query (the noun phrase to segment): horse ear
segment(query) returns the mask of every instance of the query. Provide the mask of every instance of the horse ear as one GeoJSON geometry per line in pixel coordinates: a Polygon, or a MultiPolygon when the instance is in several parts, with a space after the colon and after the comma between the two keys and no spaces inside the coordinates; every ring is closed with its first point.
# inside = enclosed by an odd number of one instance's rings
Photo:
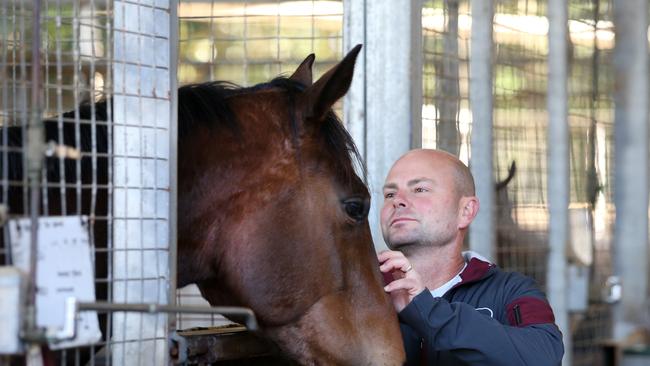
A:
{"type": "Polygon", "coordinates": [[[298,82],[302,84],[307,87],[311,86],[313,82],[312,69],[313,64],[316,56],[312,53],[306,57],[291,76],[290,79],[298,82]]]}
{"type": "Polygon", "coordinates": [[[305,112],[305,116],[317,120],[321,120],[336,101],[342,97],[348,90],[351,84],[356,59],[361,49],[362,45],[359,44],[350,51],[341,62],[327,72],[317,81],[305,91],[307,103],[305,112]]]}

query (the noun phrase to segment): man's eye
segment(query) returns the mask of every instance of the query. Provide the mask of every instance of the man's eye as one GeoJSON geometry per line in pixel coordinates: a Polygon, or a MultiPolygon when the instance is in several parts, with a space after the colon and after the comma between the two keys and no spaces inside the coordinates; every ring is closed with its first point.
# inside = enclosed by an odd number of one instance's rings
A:
{"type": "Polygon", "coordinates": [[[384,193],[384,198],[387,199],[393,198],[394,197],[394,193],[386,193],[385,195],[384,193]]]}
{"type": "Polygon", "coordinates": [[[427,189],[422,187],[417,187],[416,189],[415,187],[415,192],[419,193],[426,192],[427,192],[427,189]]]}

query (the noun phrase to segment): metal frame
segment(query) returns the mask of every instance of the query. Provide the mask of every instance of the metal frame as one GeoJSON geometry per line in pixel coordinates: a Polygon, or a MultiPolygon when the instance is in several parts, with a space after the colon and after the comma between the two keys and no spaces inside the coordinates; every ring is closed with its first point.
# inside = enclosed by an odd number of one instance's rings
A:
{"type": "Polygon", "coordinates": [[[470,102],[473,121],[471,143],[472,155],[470,168],[475,180],[476,194],[480,202],[480,209],[479,213],[470,226],[470,249],[477,252],[491,260],[495,260],[496,256],[495,247],[494,189],[493,166],[493,81],[492,59],[493,51],[493,28],[494,6],[493,0],[471,0],[472,23],[470,64],[470,102]]]}
{"type": "MultiPolygon", "coordinates": [[[[167,303],[173,290],[169,264],[174,260],[170,243],[170,214],[176,210],[169,204],[172,188],[170,182],[172,169],[170,155],[176,146],[170,146],[172,119],[172,82],[176,77],[171,68],[175,61],[171,56],[172,1],[162,0],[139,2],[114,0],[113,73],[114,88],[113,95],[113,193],[112,302],[125,303],[153,302],[160,304],[167,303]]],[[[166,314],[149,315],[122,312],[112,315],[110,351],[114,363],[131,365],[162,364],[168,362],[168,354],[158,351],[166,348],[169,319],[166,314]]]]}
{"type": "Polygon", "coordinates": [[[417,0],[406,1],[400,4],[400,11],[395,12],[395,2],[388,0],[346,0],[345,5],[344,44],[347,49],[359,42],[364,45],[361,57],[357,61],[353,83],[344,100],[344,112],[346,124],[359,148],[367,166],[366,182],[371,192],[371,208],[368,216],[374,243],[377,249],[385,248],[379,221],[379,212],[383,198],[383,188],[384,180],[392,164],[406,151],[421,146],[422,71],[421,56],[421,2],[417,0]]]}
{"type": "Polygon", "coordinates": [[[571,365],[572,359],[571,333],[567,303],[568,273],[566,254],[567,243],[569,236],[569,219],[568,214],[569,200],[569,127],[567,117],[568,111],[567,70],[568,8],[565,0],[549,0],[548,8],[549,18],[549,46],[548,63],[549,67],[548,98],[549,121],[548,128],[548,140],[553,142],[547,147],[548,163],[548,203],[550,216],[549,229],[549,243],[550,249],[547,274],[547,290],[550,304],[554,310],[556,323],[562,332],[565,349],[565,354],[563,360],[563,365],[571,365]]]}
{"type": "Polygon", "coordinates": [[[258,324],[254,314],[250,309],[242,307],[211,307],[162,305],[154,303],[113,303],[101,302],[80,302],[76,303],[76,308],[77,312],[86,311],[111,312],[133,312],[154,314],[161,313],[167,313],[174,314],[178,313],[197,314],[218,314],[242,320],[242,322],[248,329],[253,331],[258,330],[258,324]]]}
{"type": "Polygon", "coordinates": [[[26,154],[30,195],[30,206],[29,213],[31,220],[30,267],[27,286],[27,303],[24,332],[28,335],[34,335],[39,333],[36,323],[36,289],[37,267],[38,221],[40,214],[40,184],[44,158],[44,135],[42,121],[42,85],[40,69],[41,61],[40,53],[41,5],[41,0],[33,0],[32,27],[32,64],[40,66],[31,68],[31,102],[29,120],[27,128],[26,154]]]}
{"type": "Polygon", "coordinates": [[[615,201],[617,210],[614,243],[614,271],[619,277],[623,287],[621,302],[614,305],[614,338],[621,341],[631,334],[641,323],[649,327],[650,317],[648,303],[648,260],[650,252],[648,245],[648,202],[649,198],[648,145],[648,79],[648,42],[647,38],[648,18],[648,2],[643,0],[614,0],[614,22],[616,29],[616,39],[614,51],[614,70],[617,86],[615,94],[615,201]]]}

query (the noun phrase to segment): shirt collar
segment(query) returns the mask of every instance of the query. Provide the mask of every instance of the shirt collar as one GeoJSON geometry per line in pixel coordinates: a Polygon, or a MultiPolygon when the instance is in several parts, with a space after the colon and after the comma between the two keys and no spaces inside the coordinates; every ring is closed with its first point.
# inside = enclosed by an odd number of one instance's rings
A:
{"type": "Polygon", "coordinates": [[[462,281],[461,275],[468,265],[466,261],[461,270],[451,279],[444,284],[435,289],[431,290],[430,291],[433,297],[442,297],[448,291],[458,283],[462,281]]]}

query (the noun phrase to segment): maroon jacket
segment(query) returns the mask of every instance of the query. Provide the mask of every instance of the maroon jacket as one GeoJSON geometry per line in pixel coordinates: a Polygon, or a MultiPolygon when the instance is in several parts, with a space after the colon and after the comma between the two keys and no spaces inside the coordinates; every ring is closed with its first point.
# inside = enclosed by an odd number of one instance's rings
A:
{"type": "Polygon", "coordinates": [[[544,295],[531,278],[515,273],[503,272],[494,264],[472,257],[464,271],[460,275],[462,280],[440,298],[433,298],[430,291],[426,290],[416,296],[410,304],[399,313],[400,322],[407,358],[407,365],[497,365],[501,366],[516,365],[530,365],[549,366],[560,365],[564,350],[561,333],[554,323],[554,315],[544,295]]]}

